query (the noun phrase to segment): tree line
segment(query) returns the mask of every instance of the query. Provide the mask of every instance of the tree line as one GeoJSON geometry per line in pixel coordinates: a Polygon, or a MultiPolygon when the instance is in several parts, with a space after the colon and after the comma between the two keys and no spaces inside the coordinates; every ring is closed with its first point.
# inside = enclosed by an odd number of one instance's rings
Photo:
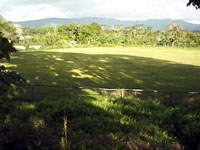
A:
{"type": "Polygon", "coordinates": [[[124,27],[120,25],[117,25],[112,28],[104,25],[100,25],[96,23],[93,23],[90,25],[81,24],[79,25],[73,22],[68,25],[48,27],[44,28],[37,29],[31,28],[26,28],[22,29],[18,26],[10,22],[5,21],[1,16],[0,19],[0,31],[3,36],[14,42],[15,45],[23,45],[27,48],[31,45],[40,45],[45,48],[54,48],[77,47],[104,46],[165,46],[192,47],[196,47],[200,46],[200,31],[192,32],[181,29],[181,26],[175,22],[171,22],[165,30],[161,30],[153,31],[151,27],[146,27],[143,25],[138,25],[130,27],[124,27]]]}
{"type": "Polygon", "coordinates": [[[171,22],[165,30],[161,30],[153,31],[151,27],[147,27],[146,29],[144,25],[138,25],[130,27],[125,27],[118,25],[111,29],[105,26],[102,26],[96,23],[92,23],[91,25],[87,25],[83,24],[79,25],[75,23],[71,23],[68,25],[64,25],[57,27],[56,26],[37,29],[29,28],[23,29],[23,35],[26,37],[30,37],[18,42],[21,44],[30,45],[40,45],[46,47],[54,48],[71,47],[78,46],[82,47],[97,46],[170,46],[193,47],[198,47],[200,44],[200,32],[192,32],[181,29],[180,25],[175,22],[171,22]]]}

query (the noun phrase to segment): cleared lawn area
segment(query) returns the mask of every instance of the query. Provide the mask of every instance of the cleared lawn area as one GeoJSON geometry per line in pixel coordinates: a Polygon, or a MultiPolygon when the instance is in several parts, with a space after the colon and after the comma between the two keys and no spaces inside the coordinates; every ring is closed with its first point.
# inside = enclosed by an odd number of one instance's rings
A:
{"type": "Polygon", "coordinates": [[[13,55],[10,64],[6,63],[9,68],[17,71],[33,83],[38,84],[66,85],[71,86],[81,86],[104,87],[127,88],[138,88],[151,89],[172,90],[181,91],[185,90],[196,91],[200,90],[200,50],[197,48],[176,48],[158,47],[154,48],[148,47],[143,47],[125,48],[119,47],[121,48],[76,48],[60,49],[19,52],[13,55]]]}

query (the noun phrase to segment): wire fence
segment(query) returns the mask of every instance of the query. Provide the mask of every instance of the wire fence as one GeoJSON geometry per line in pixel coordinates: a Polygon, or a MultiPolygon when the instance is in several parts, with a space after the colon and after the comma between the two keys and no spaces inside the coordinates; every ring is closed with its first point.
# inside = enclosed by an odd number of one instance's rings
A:
{"type": "Polygon", "coordinates": [[[192,102],[195,101],[200,101],[200,92],[198,91],[175,91],[159,90],[137,89],[131,89],[123,88],[125,89],[112,88],[108,88],[86,87],[73,86],[55,85],[35,85],[31,84],[23,94],[21,94],[24,99],[30,100],[33,102],[43,100],[57,100],[72,99],[76,100],[85,99],[121,99],[134,98],[149,99],[153,99],[161,102],[168,105],[172,105],[178,103],[188,101],[192,102]]]}

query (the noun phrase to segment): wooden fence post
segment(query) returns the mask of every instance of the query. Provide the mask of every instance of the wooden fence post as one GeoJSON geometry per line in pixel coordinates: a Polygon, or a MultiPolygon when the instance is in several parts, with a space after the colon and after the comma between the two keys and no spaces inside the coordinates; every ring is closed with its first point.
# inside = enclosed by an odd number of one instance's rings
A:
{"type": "Polygon", "coordinates": [[[123,100],[124,96],[124,89],[121,89],[121,97],[123,100]]]}
{"type": "Polygon", "coordinates": [[[135,97],[137,97],[137,92],[135,90],[134,93],[135,97]]]}

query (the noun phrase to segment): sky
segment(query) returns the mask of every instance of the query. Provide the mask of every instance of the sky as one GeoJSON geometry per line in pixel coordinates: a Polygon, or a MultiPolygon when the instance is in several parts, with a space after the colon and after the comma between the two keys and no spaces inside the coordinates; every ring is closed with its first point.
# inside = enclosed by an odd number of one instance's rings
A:
{"type": "Polygon", "coordinates": [[[193,7],[187,7],[186,5],[189,0],[0,0],[0,14],[7,20],[16,22],[21,21],[33,20],[53,17],[64,18],[70,18],[93,17],[99,17],[114,18],[122,20],[136,20],[159,19],[182,19],[192,23],[196,23],[200,24],[200,10],[197,10],[193,7]]]}

